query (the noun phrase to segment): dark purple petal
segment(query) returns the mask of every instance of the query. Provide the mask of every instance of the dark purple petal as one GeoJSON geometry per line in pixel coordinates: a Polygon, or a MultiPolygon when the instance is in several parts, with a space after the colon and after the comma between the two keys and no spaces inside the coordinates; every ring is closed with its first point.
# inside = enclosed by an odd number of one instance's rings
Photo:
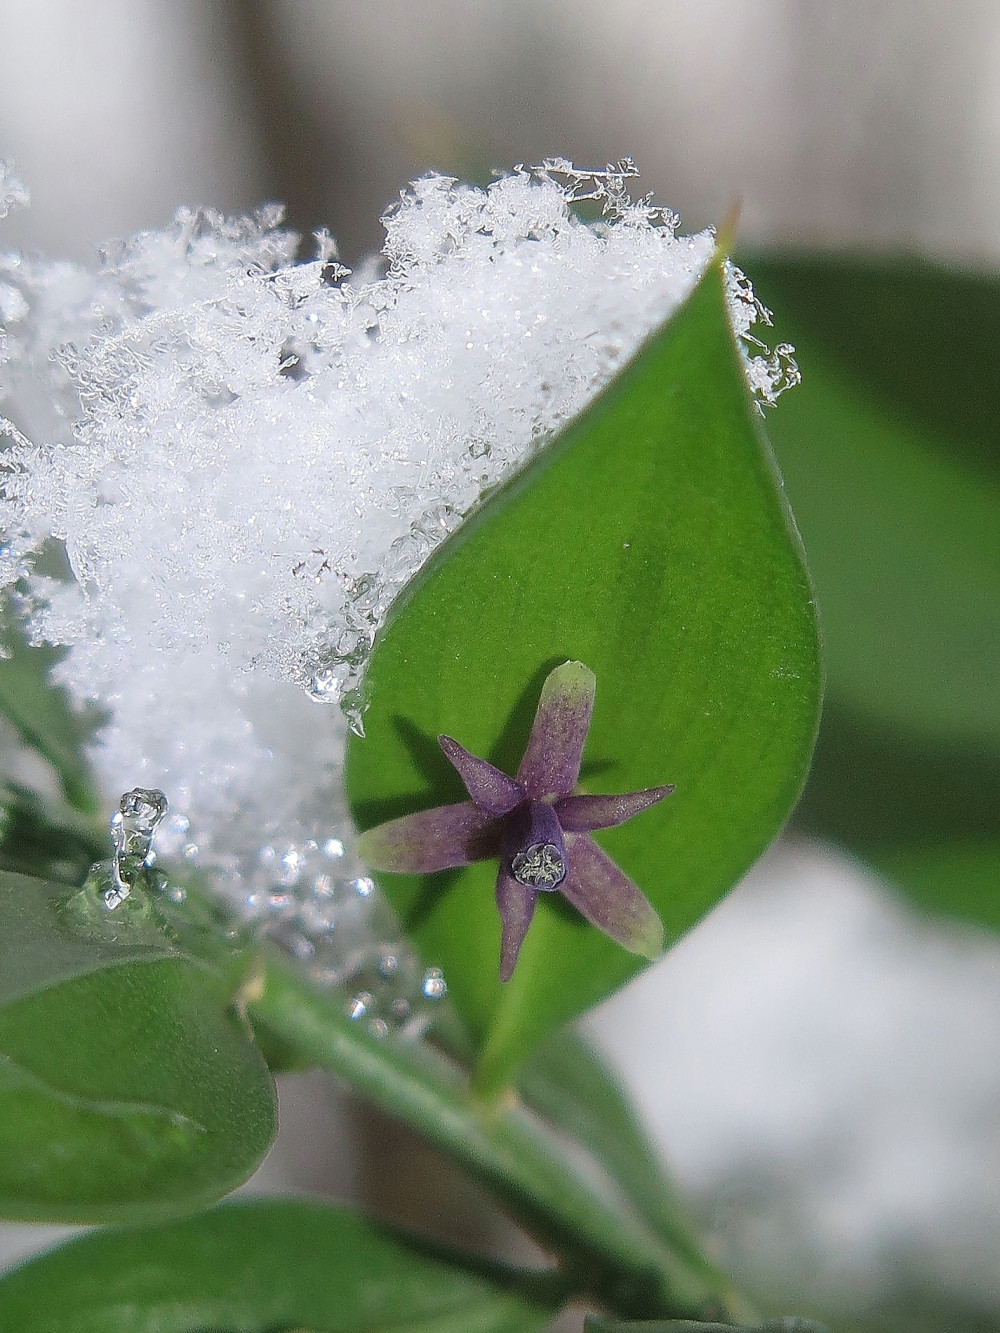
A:
{"type": "Polygon", "coordinates": [[[666,785],[618,795],[572,795],[564,797],[555,803],[554,809],[564,832],[580,832],[619,825],[660,801],[674,791],[674,786],[666,785]]]}
{"type": "Polygon", "coordinates": [[[663,950],[664,934],[662,924],[655,910],[639,889],[587,834],[569,834],[566,839],[569,861],[569,871],[560,888],[564,896],[594,925],[629,951],[651,959],[657,957],[663,950]]]}
{"type": "Polygon", "coordinates": [[[500,828],[494,820],[470,801],[452,805],[441,806],[386,822],[363,833],[358,842],[359,855],[372,870],[397,873],[428,873],[464,865],[496,856],[500,853],[500,828]]]}
{"type": "Polygon", "coordinates": [[[582,753],[591,719],[596,683],[595,675],[582,663],[570,661],[554,669],[548,676],[543,685],[528,744],[517,775],[530,798],[536,799],[548,795],[564,796],[571,792],[577,781],[582,753]]]}
{"type": "Polygon", "coordinates": [[[485,760],[473,755],[451,737],[442,735],[438,737],[440,747],[460,776],[472,800],[480,809],[497,818],[506,814],[527,798],[522,784],[485,760]]]}
{"type": "Polygon", "coordinates": [[[504,863],[500,869],[496,884],[496,899],[502,925],[502,936],[500,966],[500,982],[509,981],[517,961],[521,947],[533,917],[537,894],[535,890],[518,882],[507,870],[504,863]]]}
{"type": "Polygon", "coordinates": [[[559,888],[567,873],[568,861],[562,830],[552,805],[539,801],[529,801],[512,813],[503,821],[502,848],[503,862],[510,874],[523,885],[539,891],[553,891],[559,888]]]}

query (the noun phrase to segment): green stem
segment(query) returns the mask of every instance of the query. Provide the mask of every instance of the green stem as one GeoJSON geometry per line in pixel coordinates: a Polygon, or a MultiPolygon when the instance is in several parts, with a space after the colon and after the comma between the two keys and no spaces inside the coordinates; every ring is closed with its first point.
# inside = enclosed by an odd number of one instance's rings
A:
{"type": "Polygon", "coordinates": [[[695,1265],[650,1228],[603,1173],[581,1166],[549,1131],[513,1097],[498,1104],[477,1101],[460,1071],[426,1046],[405,1047],[371,1038],[344,1014],[338,998],[317,989],[284,957],[274,951],[266,955],[260,982],[246,998],[246,1014],[316,1064],[336,1074],[379,1107],[413,1127],[495,1193],[538,1241],[562,1257],[566,1277],[577,1293],[587,1292],[621,1315],[668,1318],[736,1317],[743,1308],[724,1280],[702,1263],[695,1265]]]}

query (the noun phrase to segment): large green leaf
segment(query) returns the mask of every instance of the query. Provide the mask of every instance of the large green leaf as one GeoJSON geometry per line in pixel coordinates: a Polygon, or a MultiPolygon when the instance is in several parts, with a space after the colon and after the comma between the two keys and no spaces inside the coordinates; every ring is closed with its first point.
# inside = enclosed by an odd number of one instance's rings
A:
{"type": "Polygon", "coordinates": [[[91,889],[71,890],[65,884],[50,883],[18,874],[0,873],[0,1005],[6,1005],[87,973],[133,961],[151,961],[177,955],[177,949],[154,910],[141,894],[134,894],[113,913],[104,909],[91,889]]]}
{"type": "MultiPolygon", "coordinates": [[[[598,839],[653,900],[671,941],[691,927],[728,889],[774,836],[799,792],[811,750],[818,706],[819,669],[811,593],[768,453],[755,424],[728,322],[719,271],[713,268],[681,311],[587,411],[466,523],[404,595],[377,641],[368,672],[367,736],[348,747],[348,790],[360,826],[465,795],[433,739],[443,731],[512,772],[524,747],[541,683],[551,666],[572,657],[597,673],[597,701],[581,778],[584,790],[613,792],[673,781],[677,791],[667,802],[598,839]]],[[[461,873],[431,878],[383,876],[381,881],[427,962],[444,966],[452,996],[481,1048],[480,1086],[495,1089],[544,1033],[603,998],[644,965],[587,925],[555,895],[544,895],[512,980],[502,990],[497,978],[499,924],[493,898],[494,866],[482,862],[461,873]]]]}
{"type": "Polygon", "coordinates": [[[20,1266],[0,1281],[0,1327],[23,1333],[206,1333],[206,1329],[240,1333],[301,1329],[316,1333],[365,1333],[378,1328],[405,1333],[534,1333],[548,1325],[560,1300],[551,1280],[469,1260],[390,1230],[344,1209],[316,1202],[268,1200],[226,1205],[199,1216],[141,1230],[92,1233],[20,1266]]]}
{"type": "Polygon", "coordinates": [[[95,893],[6,873],[0,876],[0,1215],[31,1220],[91,1221],[150,1216],[211,1202],[249,1176],[269,1146],[275,1129],[274,1086],[260,1053],[229,1008],[225,980],[183,954],[148,902],[135,892],[115,913],[105,911],[95,893]]]}
{"type": "Polygon", "coordinates": [[[1000,778],[1000,457],[995,407],[1000,375],[1000,278],[958,272],[915,261],[804,256],[753,260],[758,291],[781,312],[782,330],[794,339],[804,378],[800,390],[786,396],[771,415],[770,428],[807,551],[824,623],[828,668],[828,704],[812,775],[800,812],[804,826],[846,843],[895,879],[923,906],[995,926],[1000,925],[1000,807],[995,796],[1000,778]]]}

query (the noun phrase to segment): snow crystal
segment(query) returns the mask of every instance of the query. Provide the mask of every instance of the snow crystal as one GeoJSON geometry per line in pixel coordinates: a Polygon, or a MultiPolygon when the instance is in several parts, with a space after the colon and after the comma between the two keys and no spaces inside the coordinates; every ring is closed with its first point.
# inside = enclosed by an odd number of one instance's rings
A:
{"type": "MultiPolygon", "coordinates": [[[[386,215],[384,252],[353,275],[339,265],[331,238],[319,233],[314,258],[302,260],[274,205],[242,219],[182,208],[168,226],[106,248],[91,267],[0,253],[0,409],[9,420],[0,506],[0,585],[14,586],[34,640],[69,646],[58,677],[80,704],[97,702],[109,715],[92,751],[109,803],[131,787],[160,788],[169,795],[171,816],[158,836],[160,850],[203,866],[245,910],[314,913],[331,880],[348,887],[360,877],[340,784],[347,721],[339,708],[318,709],[312,699],[352,702],[374,634],[396,592],[483,496],[572,419],[689,293],[713,253],[714,235],[677,236],[674,216],[628,197],[629,161],[595,174],[555,160],[535,170],[518,169],[482,190],[436,174],[415,182],[386,215]],[[576,209],[584,198],[603,216],[588,225],[576,209]],[[332,839],[343,849],[332,859],[319,851],[332,839]]],[[[765,402],[793,375],[784,349],[747,358],[748,382],[765,402]]],[[[734,327],[749,349],[750,326],[767,317],[735,269],[730,278],[734,327]]],[[[0,170],[0,215],[25,192],[10,174],[0,170]]]]}
{"type": "Polygon", "coordinates": [[[5,218],[14,208],[26,205],[29,201],[29,192],[23,183],[16,175],[11,164],[0,160],[0,219],[5,218]]]}

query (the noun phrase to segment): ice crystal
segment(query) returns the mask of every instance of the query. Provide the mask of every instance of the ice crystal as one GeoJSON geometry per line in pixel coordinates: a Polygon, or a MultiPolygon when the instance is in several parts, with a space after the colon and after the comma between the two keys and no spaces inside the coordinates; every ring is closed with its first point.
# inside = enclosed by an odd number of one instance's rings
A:
{"type": "Polygon", "coordinates": [[[0,160],[0,220],[6,217],[14,208],[26,205],[29,201],[29,195],[26,187],[16,175],[11,164],[0,160]]]}
{"type": "MultiPolygon", "coordinates": [[[[352,703],[373,637],[396,593],[478,500],[575,416],[689,292],[714,251],[711,232],[679,237],[674,216],[629,196],[630,161],[591,173],[555,159],[534,170],[519,168],[482,190],[436,174],[414,182],[386,215],[383,253],[349,274],[325,232],[305,260],[275,205],[238,219],[181,208],[168,226],[104,248],[90,267],[0,252],[0,411],[9,419],[0,500],[0,585],[15,589],[33,639],[68,646],[58,677],[80,704],[97,702],[109,715],[92,753],[110,801],[129,787],[160,788],[169,795],[171,812],[156,836],[161,854],[201,864],[233,899],[309,942],[323,936],[324,903],[364,897],[340,784],[346,719],[338,708],[317,709],[314,699],[352,703]],[[589,224],[577,212],[582,199],[601,217],[589,224]]],[[[765,314],[741,274],[730,271],[731,310],[755,394],[767,402],[793,374],[784,348],[772,355],[748,341],[765,314]]],[[[0,215],[25,195],[19,181],[0,169],[0,215]]]]}

